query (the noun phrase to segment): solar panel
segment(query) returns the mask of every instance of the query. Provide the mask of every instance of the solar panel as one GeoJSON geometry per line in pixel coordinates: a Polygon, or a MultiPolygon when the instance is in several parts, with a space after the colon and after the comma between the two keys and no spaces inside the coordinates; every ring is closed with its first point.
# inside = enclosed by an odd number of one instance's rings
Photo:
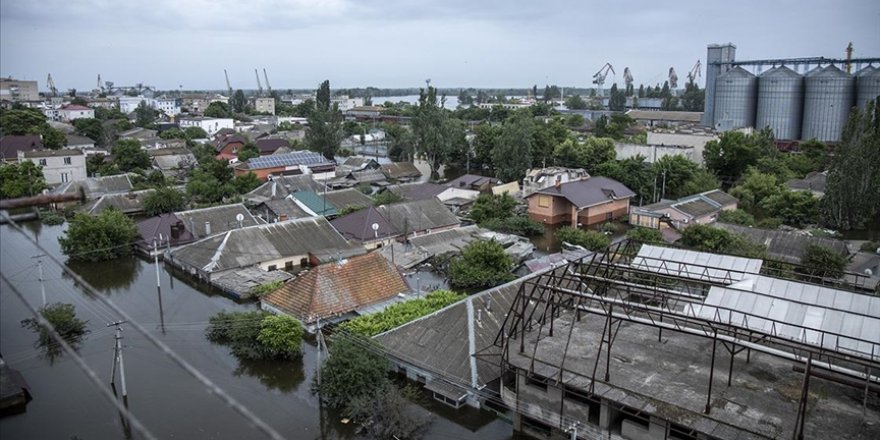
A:
{"type": "Polygon", "coordinates": [[[250,169],[257,169],[283,167],[301,165],[308,165],[330,163],[323,155],[318,153],[309,151],[299,151],[276,155],[263,156],[251,159],[247,162],[250,169]]]}

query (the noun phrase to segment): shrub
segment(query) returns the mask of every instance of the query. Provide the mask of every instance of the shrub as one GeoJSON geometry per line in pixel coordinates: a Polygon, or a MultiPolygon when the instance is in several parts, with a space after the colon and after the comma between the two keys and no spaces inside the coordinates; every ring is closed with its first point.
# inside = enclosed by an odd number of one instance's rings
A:
{"type": "Polygon", "coordinates": [[[564,242],[575,245],[581,246],[589,250],[595,251],[603,249],[609,246],[611,241],[610,237],[604,234],[594,231],[578,229],[566,226],[559,229],[556,233],[556,238],[564,242]]]}
{"type": "Polygon", "coordinates": [[[144,199],[144,209],[147,215],[152,216],[164,213],[168,213],[184,209],[186,205],[185,196],[183,193],[172,187],[157,188],[153,193],[147,195],[144,199]]]}
{"type": "Polygon", "coordinates": [[[741,209],[737,209],[733,210],[724,210],[719,214],[718,221],[726,223],[748,226],[755,226],[755,219],[753,215],[741,209]]]}
{"type": "Polygon", "coordinates": [[[809,245],[801,259],[802,269],[809,278],[816,277],[838,279],[843,276],[847,263],[846,257],[833,251],[827,247],[816,245],[809,245]]]}
{"type": "Polygon", "coordinates": [[[40,219],[43,224],[50,225],[59,225],[65,223],[65,217],[54,212],[50,211],[41,211],[40,219]]]}
{"type": "Polygon", "coordinates": [[[860,251],[873,252],[871,253],[876,252],[879,247],[880,249],[880,242],[874,241],[867,241],[860,246],[860,251]]]}
{"type": "Polygon", "coordinates": [[[206,336],[210,341],[230,346],[234,355],[247,360],[289,359],[301,354],[300,346],[302,341],[303,331],[301,324],[293,318],[288,316],[277,316],[261,311],[237,312],[229,312],[221,311],[209,319],[209,325],[206,331],[206,336]]]}
{"type": "Polygon", "coordinates": [[[391,305],[381,312],[360,316],[344,323],[341,326],[344,330],[364,336],[370,337],[392,329],[433,312],[465,298],[466,294],[461,294],[446,290],[436,290],[425,297],[391,305]]]}
{"type": "Polygon", "coordinates": [[[525,216],[513,216],[504,218],[493,218],[485,220],[479,224],[482,227],[498,232],[526,236],[532,236],[539,235],[544,233],[544,226],[540,223],[534,221],[525,216]]]}
{"type": "Polygon", "coordinates": [[[277,280],[271,282],[255,286],[250,289],[247,296],[250,297],[260,298],[265,295],[274,291],[281,287],[285,283],[281,280],[277,280]]]}
{"type": "Polygon", "coordinates": [[[766,249],[764,245],[753,243],[744,237],[725,230],[706,225],[693,225],[686,228],[682,233],[682,243],[686,246],[700,251],[734,255],[750,258],[764,258],[766,249]]]}
{"type": "Polygon", "coordinates": [[[375,344],[372,340],[354,335],[349,335],[341,332],[333,340],[330,349],[330,356],[321,368],[321,383],[317,384],[317,376],[312,388],[329,407],[336,408],[344,408],[351,402],[366,396],[372,396],[382,392],[390,387],[390,381],[387,374],[388,368],[388,361],[376,352],[375,344]]]}
{"type": "Polygon", "coordinates": [[[647,244],[663,244],[665,241],[660,231],[652,228],[637,227],[627,232],[627,237],[632,240],[647,244]]]}
{"type": "MultiPolygon", "coordinates": [[[[39,312],[52,326],[61,337],[72,346],[76,348],[85,334],[89,332],[86,327],[87,322],[76,317],[75,307],[71,304],[59,303],[53,303],[41,308],[39,312]]],[[[48,327],[43,325],[35,317],[20,321],[22,326],[38,333],[39,337],[34,346],[45,350],[46,356],[52,361],[63,352],[60,346],[51,335],[48,327]]]]}
{"type": "Polygon", "coordinates": [[[513,261],[504,251],[503,247],[493,240],[479,240],[470,243],[462,249],[462,254],[452,260],[449,267],[450,284],[457,287],[467,288],[476,287],[489,288],[510,281],[516,277],[510,272],[513,267],[513,261]]]}
{"type": "Polygon", "coordinates": [[[390,190],[386,190],[373,196],[373,202],[374,206],[377,206],[391,204],[403,201],[403,197],[396,193],[390,190]]]}
{"type": "Polygon", "coordinates": [[[62,252],[72,260],[91,261],[111,260],[123,256],[132,254],[132,245],[139,235],[138,229],[132,220],[115,208],[105,210],[95,217],[82,213],[76,214],[71,220],[65,236],[58,238],[62,252]]]}

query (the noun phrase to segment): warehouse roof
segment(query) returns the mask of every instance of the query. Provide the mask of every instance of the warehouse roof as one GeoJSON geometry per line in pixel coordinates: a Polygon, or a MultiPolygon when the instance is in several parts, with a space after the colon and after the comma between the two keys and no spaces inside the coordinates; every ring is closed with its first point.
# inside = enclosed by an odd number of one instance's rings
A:
{"type": "Polygon", "coordinates": [[[380,206],[379,210],[394,226],[396,230],[402,233],[407,233],[411,231],[421,231],[457,225],[461,222],[443,203],[436,199],[404,202],[380,206]]]}
{"type": "Polygon", "coordinates": [[[637,255],[632,261],[631,266],[648,271],[685,278],[729,284],[759,274],[764,260],[746,258],[680,249],[646,245],[642,245],[637,255]]]}

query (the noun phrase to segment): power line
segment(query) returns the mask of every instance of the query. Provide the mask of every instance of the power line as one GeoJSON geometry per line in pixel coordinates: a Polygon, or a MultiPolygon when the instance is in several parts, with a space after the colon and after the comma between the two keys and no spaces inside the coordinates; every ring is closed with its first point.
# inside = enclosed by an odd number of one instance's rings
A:
{"type": "Polygon", "coordinates": [[[94,295],[101,302],[118,314],[121,319],[127,321],[140,333],[157,348],[188,373],[199,381],[212,393],[216,395],[234,410],[271,438],[278,440],[284,439],[277,431],[240,403],[179,355],[163,342],[157,338],[112,301],[104,296],[80,276],[68,268],[57,258],[35,240],[22,230],[21,226],[7,217],[8,222],[13,229],[20,233],[36,247],[44,253],[76,282],[81,284],[88,291],[94,295]]]}

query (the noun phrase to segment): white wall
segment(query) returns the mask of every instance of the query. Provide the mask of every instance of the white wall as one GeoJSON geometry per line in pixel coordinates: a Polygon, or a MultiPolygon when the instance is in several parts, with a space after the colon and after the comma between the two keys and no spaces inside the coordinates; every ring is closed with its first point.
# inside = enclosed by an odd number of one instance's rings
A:
{"type": "Polygon", "coordinates": [[[694,148],[692,160],[697,163],[701,164],[703,160],[703,151],[706,144],[710,141],[719,139],[716,135],[712,134],[668,133],[648,131],[647,136],[647,144],[666,145],[689,146],[694,148]]]}
{"type": "Polygon", "coordinates": [[[692,161],[699,162],[695,157],[694,148],[690,146],[660,145],[648,145],[623,143],[615,142],[616,160],[622,160],[641,155],[645,157],[648,163],[653,163],[663,157],[678,155],[683,156],[692,161]]]}
{"type": "Polygon", "coordinates": [[[80,150],[60,150],[57,156],[43,157],[33,157],[25,158],[22,154],[19,158],[20,161],[28,160],[43,168],[43,174],[47,185],[52,186],[76,180],[82,180],[86,178],[86,166],[85,157],[80,150]],[[65,159],[69,159],[70,164],[65,163],[65,159]]]}

